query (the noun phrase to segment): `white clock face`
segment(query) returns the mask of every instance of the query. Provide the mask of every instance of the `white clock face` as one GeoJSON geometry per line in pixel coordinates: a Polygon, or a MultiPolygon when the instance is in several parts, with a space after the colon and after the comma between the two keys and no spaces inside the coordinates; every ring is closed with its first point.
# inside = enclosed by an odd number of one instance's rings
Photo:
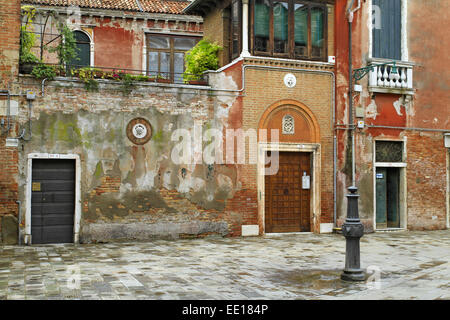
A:
{"type": "Polygon", "coordinates": [[[133,135],[137,138],[140,139],[144,138],[147,134],[147,128],[142,124],[139,123],[135,125],[132,130],[133,135]]]}
{"type": "Polygon", "coordinates": [[[296,86],[296,82],[297,82],[296,78],[293,74],[289,73],[284,78],[284,83],[288,88],[292,88],[296,86]]]}

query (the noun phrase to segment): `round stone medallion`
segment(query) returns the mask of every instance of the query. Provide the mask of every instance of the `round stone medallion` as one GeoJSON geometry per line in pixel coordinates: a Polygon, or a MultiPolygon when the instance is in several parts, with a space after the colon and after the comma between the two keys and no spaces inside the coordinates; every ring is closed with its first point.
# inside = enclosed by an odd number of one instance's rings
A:
{"type": "Polygon", "coordinates": [[[150,123],[146,119],[142,118],[135,118],[128,123],[126,131],[127,131],[127,136],[131,142],[135,144],[140,145],[147,143],[151,139],[152,135],[152,129],[150,123]]]}
{"type": "Polygon", "coordinates": [[[287,74],[286,74],[284,78],[284,83],[288,88],[292,88],[296,86],[297,80],[295,76],[291,73],[287,74]]]}

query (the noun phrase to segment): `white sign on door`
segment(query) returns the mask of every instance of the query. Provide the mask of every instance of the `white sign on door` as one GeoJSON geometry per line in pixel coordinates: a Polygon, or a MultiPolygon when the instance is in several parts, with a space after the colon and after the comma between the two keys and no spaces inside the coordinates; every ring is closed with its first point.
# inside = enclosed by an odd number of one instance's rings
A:
{"type": "Polygon", "coordinates": [[[310,176],[306,175],[306,172],[304,172],[302,179],[302,189],[310,189],[310,176]]]}

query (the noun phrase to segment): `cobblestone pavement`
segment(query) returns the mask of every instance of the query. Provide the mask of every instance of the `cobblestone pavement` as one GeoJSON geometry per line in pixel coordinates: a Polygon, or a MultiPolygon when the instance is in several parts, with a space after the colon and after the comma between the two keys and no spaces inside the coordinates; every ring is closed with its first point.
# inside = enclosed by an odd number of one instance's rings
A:
{"type": "Polygon", "coordinates": [[[358,283],[346,283],[339,279],[345,260],[345,238],[341,235],[289,234],[250,238],[215,238],[171,241],[157,240],[145,243],[119,243],[76,245],[16,246],[0,246],[0,299],[143,299],[236,300],[265,299],[274,300],[317,299],[450,299],[450,229],[446,231],[379,233],[365,235],[361,240],[361,252],[362,268],[368,271],[369,281],[358,283]]]}

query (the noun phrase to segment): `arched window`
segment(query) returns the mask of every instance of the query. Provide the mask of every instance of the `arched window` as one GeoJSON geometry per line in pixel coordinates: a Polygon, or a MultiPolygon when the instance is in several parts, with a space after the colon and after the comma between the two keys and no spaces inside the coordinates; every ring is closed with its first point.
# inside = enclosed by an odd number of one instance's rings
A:
{"type": "Polygon", "coordinates": [[[77,58],[73,59],[68,65],[72,68],[79,68],[89,66],[91,65],[91,44],[89,36],[85,33],[81,31],[74,31],[74,33],[78,50],[77,58]]]}

